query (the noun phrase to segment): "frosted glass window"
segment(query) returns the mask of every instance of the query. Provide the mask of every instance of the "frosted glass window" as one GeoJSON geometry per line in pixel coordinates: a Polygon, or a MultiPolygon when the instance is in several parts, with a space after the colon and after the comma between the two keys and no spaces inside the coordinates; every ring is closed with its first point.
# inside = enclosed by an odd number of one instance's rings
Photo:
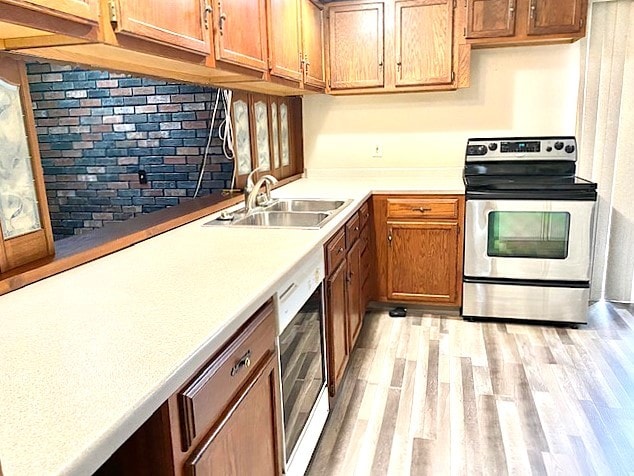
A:
{"type": "Polygon", "coordinates": [[[281,145],[281,156],[282,166],[290,166],[290,154],[289,133],[288,110],[288,106],[285,104],[280,104],[280,123],[281,145]]]}
{"type": "Polygon", "coordinates": [[[254,104],[255,119],[256,139],[258,167],[262,167],[262,171],[270,171],[270,166],[269,134],[268,125],[268,112],[267,103],[259,101],[254,104]]]}
{"type": "Polygon", "coordinates": [[[280,167],[279,135],[278,116],[277,103],[273,102],[271,105],[272,129],[273,151],[273,156],[274,166],[276,169],[280,167]]]}
{"type": "Polygon", "coordinates": [[[252,169],[251,151],[248,107],[245,101],[238,100],[233,103],[235,150],[236,160],[238,171],[238,175],[244,175],[250,173],[252,169]]]}
{"type": "Polygon", "coordinates": [[[4,239],[12,238],[41,229],[41,225],[37,199],[25,127],[22,114],[19,87],[0,80],[0,225],[4,239]]]}

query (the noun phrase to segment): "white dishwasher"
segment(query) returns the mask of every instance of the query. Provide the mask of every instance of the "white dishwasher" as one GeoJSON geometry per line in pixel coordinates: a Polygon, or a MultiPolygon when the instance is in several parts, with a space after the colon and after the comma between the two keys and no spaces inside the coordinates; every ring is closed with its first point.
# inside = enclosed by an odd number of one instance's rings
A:
{"type": "Polygon", "coordinates": [[[329,414],[327,387],[323,284],[325,275],[323,251],[321,248],[306,258],[290,278],[281,285],[275,295],[275,301],[277,310],[278,340],[283,418],[285,475],[302,476],[307,468],[329,414]]]}

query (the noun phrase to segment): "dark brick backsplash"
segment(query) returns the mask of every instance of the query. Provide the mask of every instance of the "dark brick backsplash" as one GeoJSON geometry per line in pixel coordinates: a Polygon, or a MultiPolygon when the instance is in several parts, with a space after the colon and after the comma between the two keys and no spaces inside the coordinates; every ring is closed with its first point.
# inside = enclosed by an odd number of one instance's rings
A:
{"type": "MultiPolygon", "coordinates": [[[[217,90],[212,88],[130,76],[45,63],[30,63],[27,67],[53,230],[56,239],[79,234],[142,214],[162,209],[191,199],[197,183],[199,169],[207,140],[209,115],[217,90]],[[139,184],[138,172],[141,168],[147,173],[148,185],[139,184]]],[[[225,160],[219,139],[215,130],[200,195],[230,187],[234,164],[225,160]]]]}

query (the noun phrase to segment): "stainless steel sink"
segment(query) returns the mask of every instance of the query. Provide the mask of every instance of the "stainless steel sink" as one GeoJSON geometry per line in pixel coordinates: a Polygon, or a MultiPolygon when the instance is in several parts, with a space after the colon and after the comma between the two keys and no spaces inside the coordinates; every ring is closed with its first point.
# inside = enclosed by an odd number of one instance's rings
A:
{"type": "Polygon", "coordinates": [[[304,212],[285,212],[264,210],[266,211],[255,212],[237,220],[231,223],[232,226],[276,227],[285,228],[319,228],[331,215],[326,213],[304,212]]]}
{"type": "Polygon", "coordinates": [[[339,212],[352,202],[352,200],[310,199],[279,199],[269,204],[255,208],[252,212],[246,214],[244,208],[223,215],[217,219],[207,222],[202,226],[216,226],[220,225],[245,227],[278,228],[319,229],[327,223],[339,212]]]}
{"type": "Polygon", "coordinates": [[[344,205],[346,202],[342,200],[302,199],[281,199],[265,208],[268,211],[303,212],[330,212],[336,210],[344,205]]]}

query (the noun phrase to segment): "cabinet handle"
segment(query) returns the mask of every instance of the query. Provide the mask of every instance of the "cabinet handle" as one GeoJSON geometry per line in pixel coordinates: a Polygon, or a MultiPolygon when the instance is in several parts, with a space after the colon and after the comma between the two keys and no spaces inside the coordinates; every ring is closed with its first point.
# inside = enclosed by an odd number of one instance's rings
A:
{"type": "Polygon", "coordinates": [[[398,72],[401,72],[402,63],[403,62],[399,61],[397,63],[397,68],[398,72]]]}
{"type": "Polygon", "coordinates": [[[248,350],[245,354],[239,361],[239,362],[235,364],[231,370],[231,375],[232,377],[236,375],[243,367],[249,368],[251,364],[250,355],[251,357],[251,350],[248,350]]]}
{"type": "Polygon", "coordinates": [[[359,226],[355,226],[354,231],[359,231],[359,226]]]}
{"type": "Polygon", "coordinates": [[[533,19],[535,18],[536,6],[534,2],[531,2],[530,13],[530,18],[533,19]]]}
{"type": "Polygon", "coordinates": [[[379,63],[378,64],[379,68],[383,68],[383,60],[381,59],[379,59],[379,63]]]}
{"type": "Polygon", "coordinates": [[[209,31],[209,16],[212,12],[212,8],[208,2],[209,1],[205,1],[204,5],[205,5],[203,14],[204,20],[204,28],[209,31]]]}
{"type": "Polygon", "coordinates": [[[388,241],[391,246],[392,243],[392,236],[391,229],[388,235],[388,241]]]}
{"type": "Polygon", "coordinates": [[[340,247],[337,252],[339,254],[340,254],[344,251],[344,247],[340,247]]]}
{"type": "MultiPolygon", "coordinates": [[[[223,31],[224,23],[227,19],[227,15],[225,13],[221,13],[221,14],[219,17],[219,31],[220,35],[223,35],[223,31]]],[[[219,5],[220,7],[220,2],[219,5]]]]}
{"type": "Polygon", "coordinates": [[[509,12],[512,13],[515,11],[515,5],[514,1],[511,1],[509,4],[509,12]]]}
{"type": "Polygon", "coordinates": [[[412,208],[412,211],[418,211],[422,213],[424,213],[432,210],[431,208],[419,207],[415,208],[412,208]]]}

